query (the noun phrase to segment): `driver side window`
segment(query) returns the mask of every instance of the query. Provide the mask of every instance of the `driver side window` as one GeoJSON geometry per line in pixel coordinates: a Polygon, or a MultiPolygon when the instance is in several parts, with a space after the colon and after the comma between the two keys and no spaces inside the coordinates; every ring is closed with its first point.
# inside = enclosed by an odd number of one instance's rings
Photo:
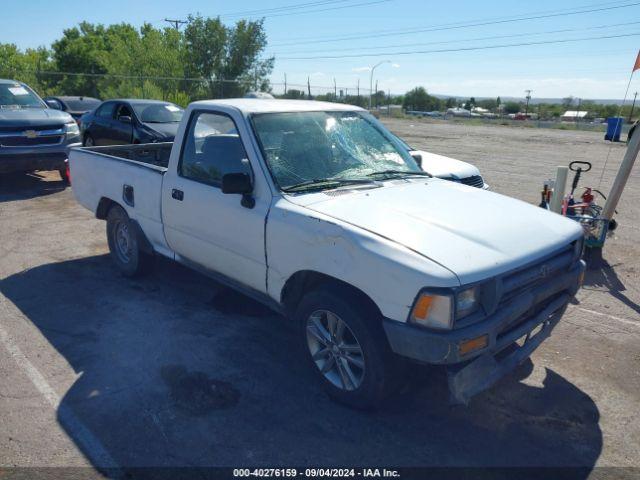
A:
{"type": "Polygon", "coordinates": [[[200,112],[193,115],[187,134],[178,169],[178,175],[196,181],[216,186],[220,186],[223,174],[232,173],[250,173],[249,164],[245,150],[233,120],[225,115],[213,113],[200,112]]]}
{"type": "Polygon", "coordinates": [[[118,107],[115,118],[119,121],[121,117],[132,117],[131,111],[127,105],[122,104],[118,107]]]}

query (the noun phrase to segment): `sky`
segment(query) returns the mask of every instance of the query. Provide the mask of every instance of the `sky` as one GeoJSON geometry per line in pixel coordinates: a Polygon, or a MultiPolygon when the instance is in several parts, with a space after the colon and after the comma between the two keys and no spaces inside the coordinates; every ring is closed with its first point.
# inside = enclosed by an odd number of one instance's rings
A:
{"type": "MultiPolygon", "coordinates": [[[[282,90],[286,74],[288,88],[305,88],[308,78],[315,94],[333,90],[334,83],[346,93],[355,93],[359,81],[361,93],[368,91],[372,66],[382,62],[374,71],[373,83],[378,82],[378,89],[398,94],[421,85],[433,94],[484,97],[523,97],[529,89],[533,98],[560,98],[570,96],[587,99],[623,99],[640,44],[640,1],[546,0],[527,2],[508,0],[483,1],[459,0],[453,2],[422,0],[250,0],[231,2],[207,0],[109,0],[100,3],[88,0],[10,2],[4,0],[0,20],[0,43],[14,43],[21,48],[47,46],[62,35],[63,30],[84,21],[107,24],[125,22],[138,26],[147,21],[157,27],[168,26],[164,18],[185,19],[190,13],[221,17],[225,23],[232,24],[240,18],[264,18],[269,45],[265,53],[276,57],[272,80],[276,93],[282,90]]],[[[640,89],[639,70],[632,80],[628,97],[640,89]]]]}

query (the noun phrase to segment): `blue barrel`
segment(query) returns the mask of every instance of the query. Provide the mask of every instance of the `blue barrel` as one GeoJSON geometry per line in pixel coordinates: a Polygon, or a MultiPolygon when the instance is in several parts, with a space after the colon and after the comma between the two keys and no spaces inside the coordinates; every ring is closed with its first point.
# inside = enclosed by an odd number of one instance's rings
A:
{"type": "Polygon", "coordinates": [[[605,140],[608,140],[616,142],[620,141],[620,137],[623,123],[624,119],[621,117],[608,117],[607,120],[607,128],[605,136],[605,140]]]}

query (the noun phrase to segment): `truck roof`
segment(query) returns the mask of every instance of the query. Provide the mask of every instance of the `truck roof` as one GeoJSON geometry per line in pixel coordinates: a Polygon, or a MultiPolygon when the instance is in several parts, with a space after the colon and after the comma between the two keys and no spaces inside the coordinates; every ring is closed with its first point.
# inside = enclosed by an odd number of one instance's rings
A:
{"type": "Polygon", "coordinates": [[[240,98],[236,99],[226,99],[199,101],[192,103],[196,106],[209,106],[222,105],[234,107],[244,113],[289,112],[318,111],[346,111],[363,110],[362,108],[352,105],[336,103],[307,100],[269,99],[240,98]]]}

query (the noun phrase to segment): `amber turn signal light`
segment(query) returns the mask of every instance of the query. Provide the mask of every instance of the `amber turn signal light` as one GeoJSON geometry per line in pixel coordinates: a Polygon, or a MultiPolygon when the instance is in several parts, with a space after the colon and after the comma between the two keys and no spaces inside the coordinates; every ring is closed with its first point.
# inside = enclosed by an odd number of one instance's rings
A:
{"type": "Polygon", "coordinates": [[[471,339],[463,341],[459,344],[459,354],[462,356],[477,350],[487,347],[489,342],[488,336],[487,334],[471,339]]]}

